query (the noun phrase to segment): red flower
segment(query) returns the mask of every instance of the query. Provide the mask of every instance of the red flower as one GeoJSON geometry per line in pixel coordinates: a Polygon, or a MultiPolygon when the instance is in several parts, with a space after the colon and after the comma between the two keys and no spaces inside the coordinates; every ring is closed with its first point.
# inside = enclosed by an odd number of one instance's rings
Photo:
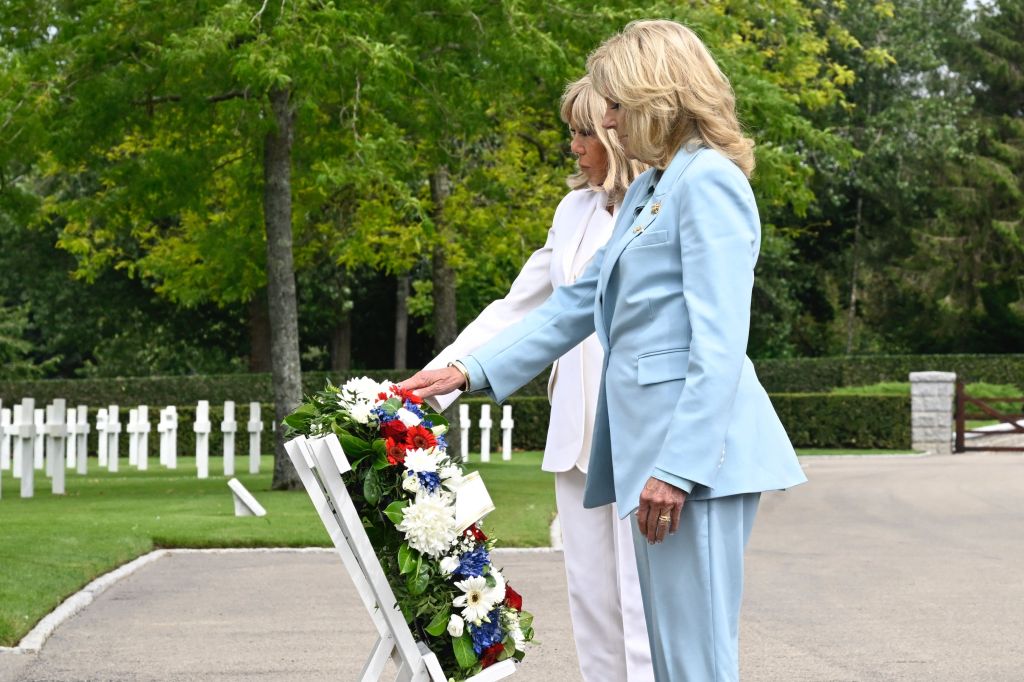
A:
{"type": "Polygon", "coordinates": [[[381,426],[381,434],[386,438],[392,439],[399,442],[404,441],[406,437],[407,428],[401,420],[396,419],[385,423],[381,426]]]}
{"type": "Polygon", "coordinates": [[[486,668],[498,661],[497,657],[503,652],[504,648],[503,644],[497,643],[492,645],[484,651],[480,659],[481,667],[486,668]]]}
{"type": "Polygon", "coordinates": [[[403,443],[397,442],[390,438],[386,439],[386,451],[388,462],[392,465],[405,462],[406,447],[403,443]]]}
{"type": "Polygon", "coordinates": [[[424,400],[419,396],[415,395],[412,391],[404,389],[397,385],[392,385],[391,390],[393,395],[402,399],[403,403],[407,400],[414,404],[421,404],[424,400]]]}
{"type": "Polygon", "coordinates": [[[406,431],[405,442],[410,449],[428,449],[436,446],[437,442],[435,436],[431,430],[421,426],[413,426],[406,431]]]}
{"type": "Polygon", "coordinates": [[[477,541],[481,543],[486,542],[488,538],[478,527],[475,523],[463,533],[468,537],[473,537],[477,541]]]}
{"type": "Polygon", "coordinates": [[[518,611],[522,611],[523,601],[522,596],[515,591],[507,583],[504,602],[508,607],[518,611]]]}

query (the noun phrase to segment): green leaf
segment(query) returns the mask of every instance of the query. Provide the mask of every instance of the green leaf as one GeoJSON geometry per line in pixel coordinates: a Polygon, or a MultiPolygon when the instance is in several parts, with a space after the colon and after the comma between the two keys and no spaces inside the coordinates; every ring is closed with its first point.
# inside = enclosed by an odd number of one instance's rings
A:
{"type": "Polygon", "coordinates": [[[370,444],[366,441],[350,434],[343,431],[337,435],[347,456],[351,459],[365,453],[371,449],[370,444]]]}
{"type": "Polygon", "coordinates": [[[407,543],[403,543],[399,548],[398,553],[398,559],[400,571],[402,575],[409,573],[415,569],[416,559],[412,550],[407,543]]]}
{"type": "Polygon", "coordinates": [[[468,669],[479,663],[472,644],[472,639],[468,634],[464,633],[460,638],[453,639],[453,651],[460,667],[464,669],[468,669]]]}
{"type": "Polygon", "coordinates": [[[450,608],[448,604],[445,604],[440,611],[438,611],[430,622],[425,628],[426,632],[436,637],[442,635],[446,631],[448,623],[450,619],[450,608]]]}
{"type": "Polygon", "coordinates": [[[377,471],[371,468],[367,472],[363,485],[363,495],[369,505],[376,505],[379,501],[382,494],[382,486],[377,471]]]}
{"type": "Polygon", "coordinates": [[[392,397],[383,404],[382,407],[386,413],[390,415],[394,415],[403,405],[402,401],[398,398],[392,397]]]}
{"type": "Polygon", "coordinates": [[[406,578],[406,585],[411,595],[416,596],[423,594],[429,585],[430,573],[429,567],[423,563],[422,555],[418,555],[416,560],[414,572],[406,578]]]}
{"type": "Polygon", "coordinates": [[[521,611],[519,615],[519,623],[521,628],[525,632],[526,629],[532,626],[534,616],[530,612],[521,611]]]}
{"type": "Polygon", "coordinates": [[[394,501],[384,510],[384,514],[394,523],[397,525],[402,521],[404,516],[403,509],[408,505],[408,501],[394,501]]]}
{"type": "Polygon", "coordinates": [[[284,423],[295,430],[303,431],[316,415],[316,408],[311,404],[307,403],[300,406],[293,412],[284,418],[284,423]]]}

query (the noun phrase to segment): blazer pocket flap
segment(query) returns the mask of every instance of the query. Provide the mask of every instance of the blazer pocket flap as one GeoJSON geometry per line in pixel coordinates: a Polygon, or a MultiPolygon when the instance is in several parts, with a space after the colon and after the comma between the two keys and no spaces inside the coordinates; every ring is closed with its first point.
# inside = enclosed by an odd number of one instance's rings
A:
{"type": "Polygon", "coordinates": [[[669,239],[668,230],[662,229],[660,230],[652,230],[643,232],[632,239],[627,248],[629,249],[638,248],[666,243],[669,239]]]}
{"type": "Polygon", "coordinates": [[[675,349],[644,354],[638,357],[638,385],[652,384],[672,380],[685,379],[687,373],[689,349],[675,349]]]}

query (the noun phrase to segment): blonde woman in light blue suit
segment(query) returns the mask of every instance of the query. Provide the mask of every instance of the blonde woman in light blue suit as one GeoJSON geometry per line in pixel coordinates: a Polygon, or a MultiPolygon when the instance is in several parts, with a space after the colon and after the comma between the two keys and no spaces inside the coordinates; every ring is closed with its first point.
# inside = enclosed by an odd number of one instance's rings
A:
{"type": "Polygon", "coordinates": [[[738,679],[738,628],[743,579],[743,557],[761,492],[791,487],[806,481],[788,438],[745,353],[749,329],[751,294],[761,226],[748,178],[753,169],[753,142],[742,136],[731,86],[702,42],[688,28],[670,21],[641,21],[606,41],[587,61],[594,86],[609,102],[604,125],[617,131],[626,155],[653,166],[630,185],[608,244],[574,285],[558,288],[544,304],[497,339],[444,369],[416,376],[420,395],[443,393],[455,387],[484,391],[500,402],[542,370],[553,359],[595,331],[606,352],[584,503],[588,507],[616,502],[621,515],[633,515],[634,543],[657,682],[700,682],[738,679]]]}

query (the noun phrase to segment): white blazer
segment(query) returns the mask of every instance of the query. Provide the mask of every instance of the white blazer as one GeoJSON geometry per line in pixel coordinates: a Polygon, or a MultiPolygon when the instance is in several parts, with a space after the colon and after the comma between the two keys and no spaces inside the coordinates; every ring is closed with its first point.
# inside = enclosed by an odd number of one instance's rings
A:
{"type": "MultiPolygon", "coordinates": [[[[545,245],[531,255],[504,298],[491,303],[461,333],[456,340],[426,365],[425,369],[438,369],[452,361],[469,355],[521,319],[546,300],[557,287],[574,282],[582,273],[594,255],[610,238],[615,220],[607,210],[607,196],[604,192],[582,189],[569,192],[558,205],[545,245]]],[[[551,414],[542,469],[551,472],[567,471],[576,466],[586,473],[591,447],[591,435],[597,406],[603,361],[603,349],[594,334],[556,360],[553,366],[548,388],[551,414]]],[[[435,409],[444,410],[460,396],[461,390],[428,399],[435,409]]]]}

